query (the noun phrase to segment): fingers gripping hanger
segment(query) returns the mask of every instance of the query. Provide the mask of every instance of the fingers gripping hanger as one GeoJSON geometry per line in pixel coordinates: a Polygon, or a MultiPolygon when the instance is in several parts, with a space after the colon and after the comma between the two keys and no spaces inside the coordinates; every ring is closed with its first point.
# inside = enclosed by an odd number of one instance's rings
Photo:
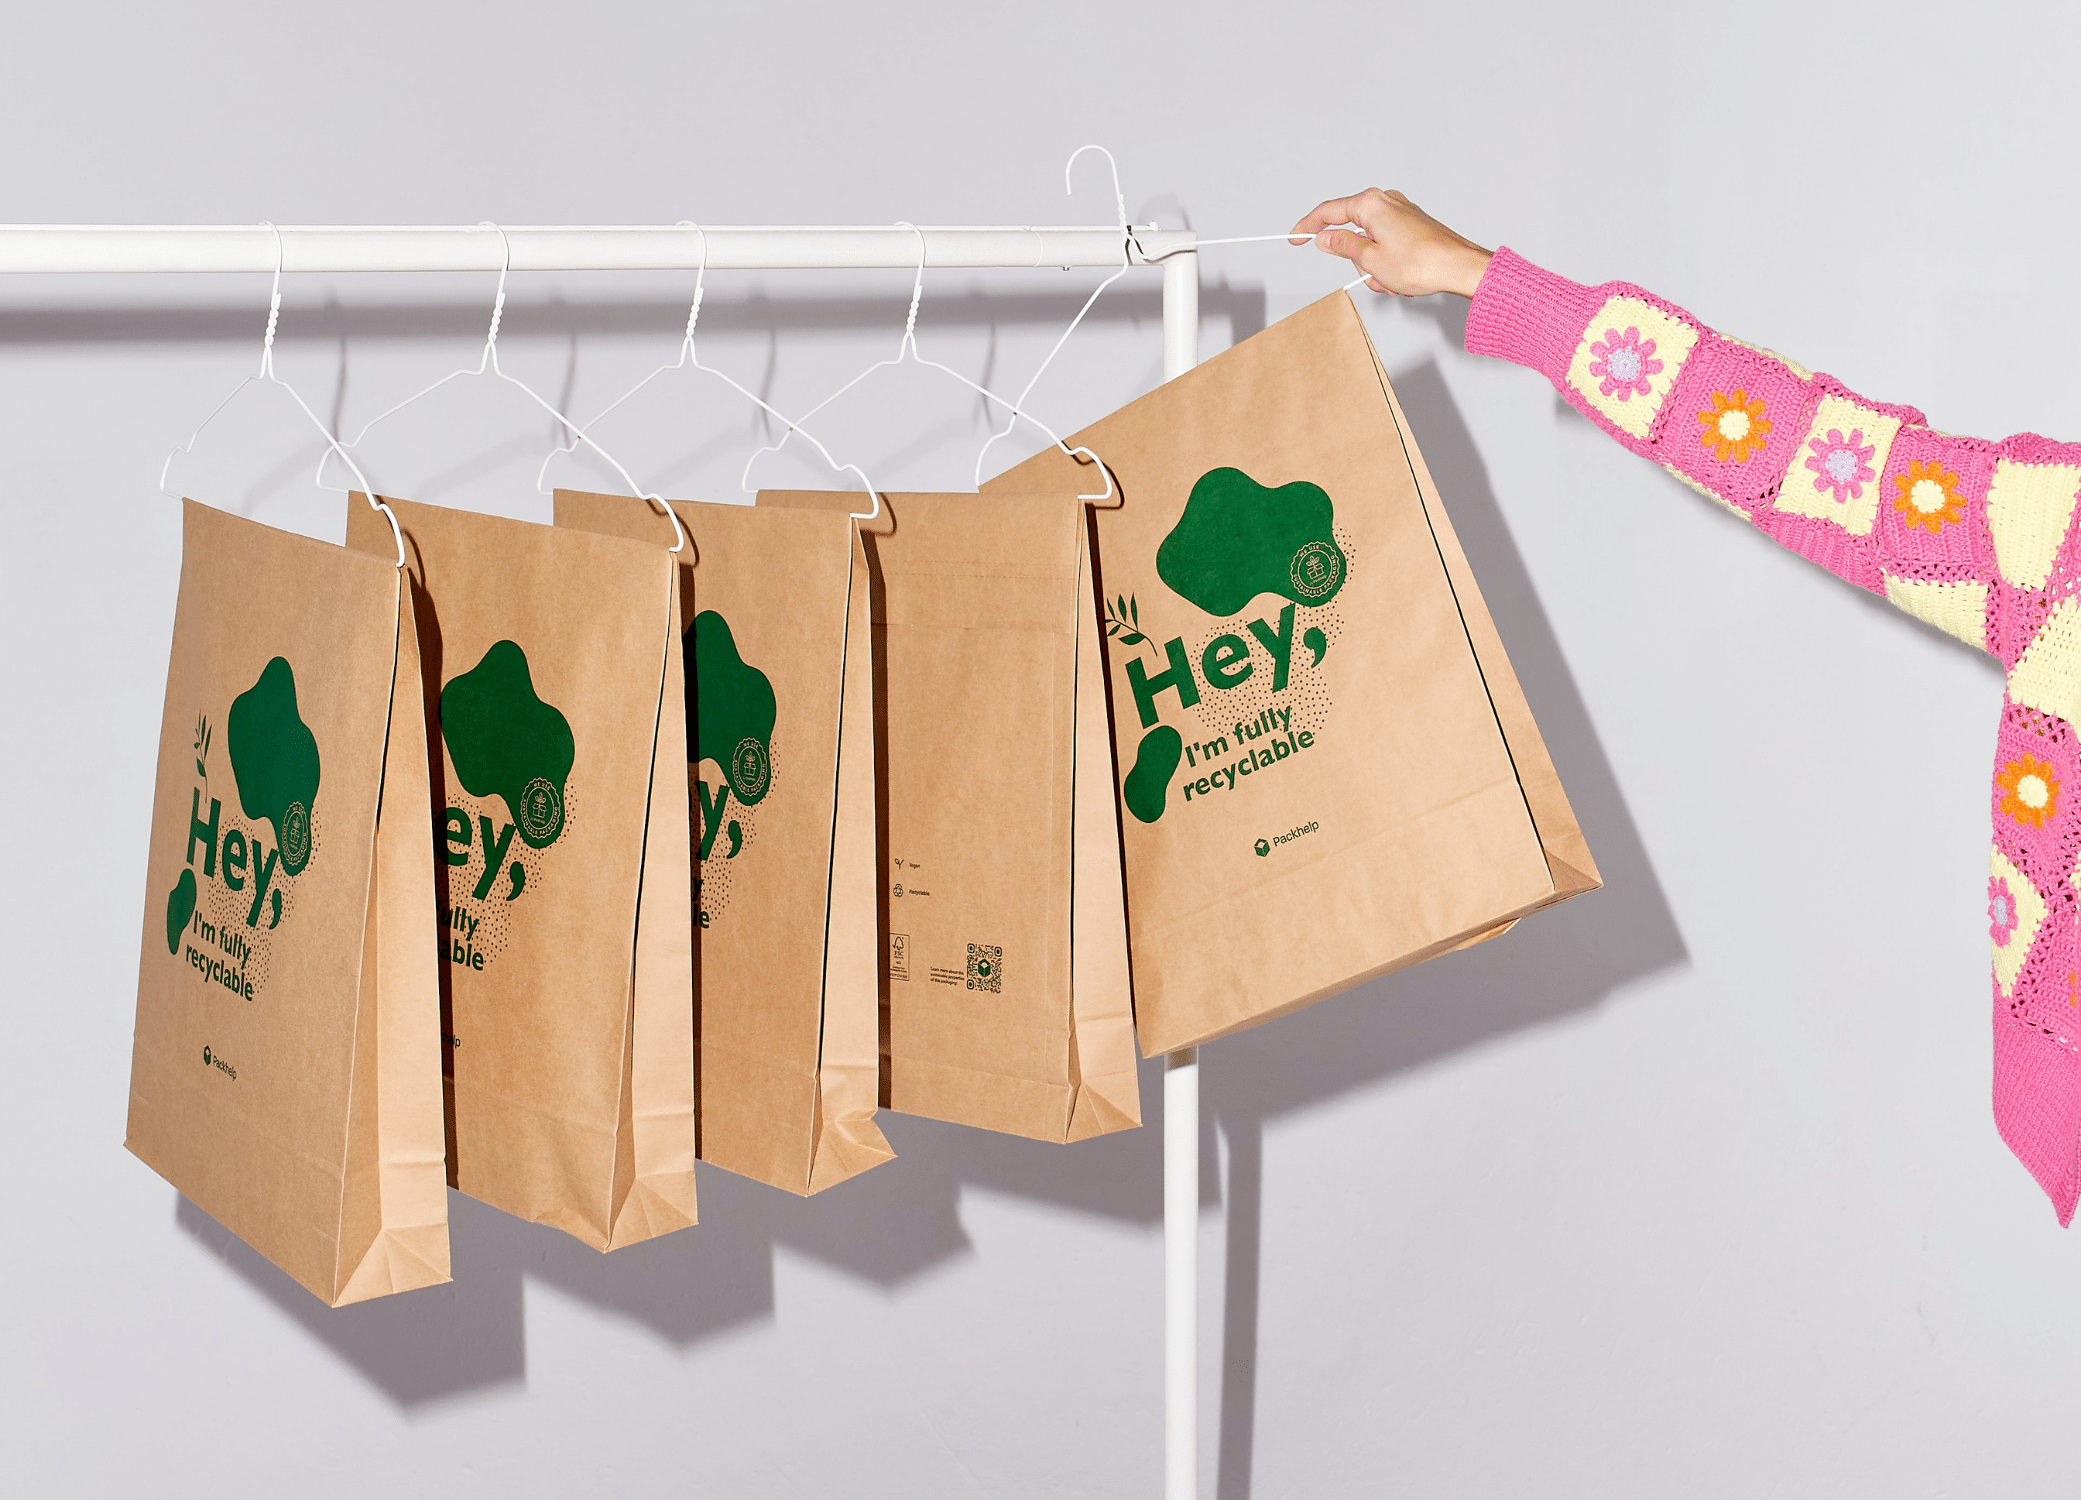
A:
{"type": "MultiPolygon", "coordinates": [[[[788,434],[799,432],[818,452],[834,472],[855,474],[871,500],[869,511],[851,513],[854,520],[871,521],[880,514],[880,498],[867,474],[856,464],[840,465],[817,438],[725,372],[701,363],[696,344],[696,330],[705,294],[707,245],[705,229],[689,220],[680,222],[699,236],[700,247],[695,290],[677,360],[654,369],[593,417],[587,426],[591,428],[661,375],[687,367],[715,377],[781,423],[788,434]]],[[[548,466],[557,456],[575,451],[579,438],[574,437],[570,443],[557,445],[545,458],[537,476],[537,493],[541,493],[548,466]]],[[[750,494],[749,485],[740,484],[750,494]]]]}
{"type": "MultiPolygon", "coordinates": [[[[1147,263],[1159,264],[1173,255],[1213,245],[1283,241],[1296,248],[1314,243],[1314,235],[1297,236],[1291,231],[1281,234],[1237,236],[1210,238],[1195,238],[1191,243],[1155,253],[1142,252],[1138,241],[1136,247],[1147,263]]],[[[1339,290],[1347,291],[1371,281],[1370,273],[1365,273],[1340,285],[1339,290]]]]}
{"type": "MultiPolygon", "coordinates": [[[[518,389],[572,435],[573,444],[583,441],[592,447],[622,478],[634,492],[659,506],[673,526],[676,541],[670,551],[676,554],[685,547],[686,535],[671,507],[658,496],[641,491],[626,469],[582,428],[560,412],[523,381],[504,371],[499,362],[496,344],[506,300],[506,285],[510,271],[510,240],[501,226],[487,222],[480,226],[498,233],[502,249],[502,262],[487,337],[477,365],[455,370],[368,420],[352,440],[339,450],[345,459],[345,448],[358,448],[373,427],[455,379],[490,374],[518,389]]],[[[326,456],[320,456],[320,483],[326,456]]]]}
{"type": "MultiPolygon", "coordinates": [[[[917,347],[915,327],[922,297],[922,282],[927,260],[927,243],[924,233],[914,224],[900,221],[900,227],[910,229],[918,240],[919,258],[904,331],[896,356],[869,366],[805,414],[803,421],[811,418],[880,369],[909,362],[941,371],[1010,413],[1014,420],[1022,416],[1042,431],[1058,449],[1071,458],[1081,455],[1097,466],[1105,478],[1105,488],[1097,494],[1079,495],[1080,499],[1095,502],[1115,498],[1111,472],[1097,455],[1086,447],[1070,448],[1054,431],[1034,417],[945,364],[924,358],[917,347]]],[[[763,454],[780,451],[799,424],[791,424],[779,443],[760,448],[747,461],[742,482],[747,488],[751,468],[763,454]]]]}
{"type": "Polygon", "coordinates": [[[331,430],[320,420],[296,390],[276,374],[273,353],[279,319],[284,255],[282,237],[278,226],[264,220],[261,225],[272,232],[276,251],[268,317],[259,368],[233,388],[195,429],[185,443],[167,453],[157,485],[169,498],[182,498],[165,487],[175,457],[191,454],[204,429],[248,386],[257,383],[271,384],[285,391],[324,438],[327,454],[337,453],[363,487],[362,492],[389,521],[397,551],[397,565],[402,569],[407,558],[397,517],[379,498],[331,430]]]}

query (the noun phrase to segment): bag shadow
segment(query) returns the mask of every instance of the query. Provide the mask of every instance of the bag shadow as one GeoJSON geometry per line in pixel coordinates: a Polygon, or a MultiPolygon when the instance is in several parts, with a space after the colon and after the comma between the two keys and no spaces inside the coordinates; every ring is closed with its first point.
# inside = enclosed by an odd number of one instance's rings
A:
{"type": "Polygon", "coordinates": [[[1611,765],[1491,487],[1484,464],[1435,359],[1390,375],[1433,474],[1606,884],[1556,912],[1534,914],[1509,933],[1474,948],[1378,979],[1270,1027],[1229,1038],[1208,1051],[1203,1093],[1227,1146],[1223,1349],[1217,1470],[1218,1500],[1249,1500],[1253,1456],[1262,1221],[1263,1138],[1268,1119],[1513,1033],[1592,1009],[1619,987],[1688,963],[1688,951],[1611,765]]]}

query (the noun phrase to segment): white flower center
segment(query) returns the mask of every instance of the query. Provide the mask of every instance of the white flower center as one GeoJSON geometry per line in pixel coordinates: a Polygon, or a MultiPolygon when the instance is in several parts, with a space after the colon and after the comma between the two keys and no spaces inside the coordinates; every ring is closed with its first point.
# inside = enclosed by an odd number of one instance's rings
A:
{"type": "Polygon", "coordinates": [[[1620,382],[1629,383],[1637,381],[1641,370],[1641,360],[1637,349],[1628,347],[1613,350],[1607,357],[1607,367],[1612,376],[1620,382]]]}
{"type": "Polygon", "coordinates": [[[1837,448],[1830,451],[1823,462],[1827,471],[1838,483],[1847,483],[1854,479],[1858,469],[1858,462],[1855,454],[1847,448],[1837,448]]]}
{"type": "Polygon", "coordinates": [[[1934,514],[1943,510],[1949,500],[1943,487],[1933,480],[1921,479],[1914,484],[1909,493],[1909,500],[1914,509],[1924,515],[1934,514]]]}
{"type": "Polygon", "coordinates": [[[2020,778],[2015,789],[2018,800],[2028,807],[2035,810],[2044,808],[2050,800],[2049,788],[2041,777],[2031,773],[2020,778]]]}
{"type": "Polygon", "coordinates": [[[1747,437],[1751,430],[1751,420],[1745,409],[1735,408],[1723,412],[1718,419],[1717,428],[1719,435],[1727,441],[1739,441],[1747,437]]]}
{"type": "Polygon", "coordinates": [[[1991,906],[1991,915],[1995,925],[2005,927],[2009,925],[2010,919],[2009,902],[2007,897],[2003,896],[1995,898],[1991,906]]]}

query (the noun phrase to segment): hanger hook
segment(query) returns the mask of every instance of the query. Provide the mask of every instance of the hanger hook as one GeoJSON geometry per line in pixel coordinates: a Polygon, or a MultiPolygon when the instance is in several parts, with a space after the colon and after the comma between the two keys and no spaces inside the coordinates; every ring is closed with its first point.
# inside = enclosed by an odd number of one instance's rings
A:
{"type": "Polygon", "coordinates": [[[1104,156],[1107,162],[1115,195],[1118,223],[1123,235],[1129,230],[1128,217],[1124,202],[1116,160],[1108,148],[1097,144],[1088,144],[1073,152],[1065,166],[1065,195],[1073,194],[1072,174],[1075,163],[1081,155],[1088,151],[1095,151],[1104,156]]]}
{"type": "Polygon", "coordinates": [[[705,275],[707,267],[708,246],[704,228],[697,222],[683,219],[679,224],[693,229],[699,237],[699,255],[696,284],[684,336],[690,346],[695,336],[695,331],[705,295],[705,275]]]}
{"type": "Polygon", "coordinates": [[[489,228],[498,234],[502,248],[502,259],[493,308],[487,335],[486,349],[496,369],[496,342],[500,329],[506,298],[507,283],[510,270],[510,239],[502,226],[490,221],[484,221],[480,227],[489,228]]]}
{"type": "Polygon", "coordinates": [[[279,227],[270,221],[261,221],[262,225],[272,232],[276,255],[270,294],[270,304],[259,370],[261,377],[273,377],[273,347],[278,325],[281,303],[281,284],[284,260],[283,240],[279,227]]]}
{"type": "Polygon", "coordinates": [[[917,226],[907,221],[898,221],[899,226],[910,229],[918,240],[918,257],[913,290],[907,316],[904,340],[916,354],[915,327],[921,302],[923,273],[927,260],[927,242],[923,231],[917,226]]]}

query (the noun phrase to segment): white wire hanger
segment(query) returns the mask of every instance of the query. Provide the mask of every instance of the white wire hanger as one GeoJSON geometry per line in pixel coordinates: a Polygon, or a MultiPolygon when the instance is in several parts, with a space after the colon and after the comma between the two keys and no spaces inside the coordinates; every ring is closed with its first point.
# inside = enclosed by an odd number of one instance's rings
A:
{"type": "MultiPolygon", "coordinates": [[[[1111,174],[1122,245],[1122,267],[1099,284],[1038,366],[1017,399],[1003,428],[993,433],[978,452],[973,480],[980,489],[983,461],[992,444],[1009,435],[1022,415],[1032,419],[1022,408],[1041,377],[1083,321],[1101,294],[1129,269],[1129,247],[1144,263],[1157,264],[1173,255],[1204,246],[1283,240],[1298,247],[1312,243],[1313,236],[1296,236],[1292,233],[1195,239],[1192,243],[1153,253],[1144,248],[1127,215],[1116,162],[1109,148],[1089,143],[1072,154],[1064,169],[1065,193],[1073,192],[1072,173],[1076,160],[1087,151],[1096,151],[1105,157],[1111,174]]],[[[1369,278],[1363,274],[1339,288],[1347,291],[1366,282],[1369,278]]]]}
{"type": "Polygon", "coordinates": [[[1043,374],[1105,291],[1130,269],[1130,244],[1137,252],[1140,248],[1129,223],[1116,162],[1111,152],[1102,145],[1086,144],[1073,153],[1064,167],[1065,195],[1073,194],[1072,173],[1077,159],[1087,151],[1096,151],[1105,157],[1110,170],[1121,239],[1121,260],[1119,268],[1098,284],[1056,341],[1013,403],[1003,428],[992,433],[977,453],[972,482],[980,489],[983,461],[991,446],[1014,431],[1027,400],[1043,374]]]}
{"type": "MultiPolygon", "coordinates": [[[[880,514],[880,495],[865,472],[856,464],[839,464],[822,442],[798,422],[790,419],[721,369],[702,363],[697,350],[696,330],[705,295],[705,275],[708,244],[705,231],[697,222],[681,221],[699,236],[700,251],[694,293],[677,360],[660,365],[596,414],[586,425],[590,430],[661,375],[687,367],[715,377],[781,423],[787,434],[798,433],[810,443],[835,473],[851,473],[859,479],[871,502],[869,511],[851,513],[855,520],[871,521],[880,514]]],[[[575,435],[569,443],[556,446],[544,459],[537,477],[536,492],[541,493],[549,464],[560,455],[569,454],[577,447],[579,438],[575,435]]],[[[746,493],[755,493],[741,477],[740,487],[746,493]]]]}
{"type": "MultiPolygon", "coordinates": [[[[928,257],[928,243],[922,230],[906,221],[899,221],[899,226],[910,229],[918,239],[919,257],[904,331],[896,356],[874,363],[833,392],[802,417],[805,422],[879,370],[908,362],[941,371],[1010,413],[1014,420],[1021,416],[1041,430],[1056,448],[1072,458],[1081,455],[1099,468],[1106,482],[1102,492],[1077,497],[1092,502],[1112,499],[1116,494],[1111,472],[1100,458],[1087,447],[1070,448],[1049,426],[945,364],[924,358],[918,349],[915,328],[922,296],[923,277],[928,257]]],[[[748,460],[740,483],[748,489],[751,469],[762,455],[780,451],[800,425],[791,422],[779,442],[757,449],[748,460]]]]}
{"type": "Polygon", "coordinates": [[[460,367],[365,422],[353,440],[320,456],[319,481],[322,485],[325,460],[335,450],[347,459],[346,449],[358,448],[373,427],[455,379],[491,374],[521,391],[573,436],[573,443],[585,442],[621,476],[632,492],[657,505],[671,522],[676,540],[670,551],[676,554],[685,547],[686,535],[671,507],[658,496],[641,490],[625,468],[581,427],[560,412],[523,381],[504,371],[499,362],[496,344],[506,300],[506,286],[510,270],[510,240],[501,226],[487,222],[480,226],[498,233],[502,249],[502,263],[485,344],[475,367],[460,367]]]}
{"type": "Polygon", "coordinates": [[[324,439],[327,454],[337,453],[364,487],[361,491],[389,521],[397,551],[397,566],[404,567],[407,556],[397,518],[388,505],[383,503],[330,429],[320,420],[294,388],[276,374],[273,349],[279,321],[283,264],[283,240],[278,226],[264,220],[261,224],[273,233],[276,255],[262,355],[257,371],[240,382],[215,406],[184,443],[168,452],[157,483],[161,493],[171,498],[183,498],[165,487],[175,457],[191,454],[204,429],[248,386],[256,383],[271,384],[286,392],[324,439]]]}

